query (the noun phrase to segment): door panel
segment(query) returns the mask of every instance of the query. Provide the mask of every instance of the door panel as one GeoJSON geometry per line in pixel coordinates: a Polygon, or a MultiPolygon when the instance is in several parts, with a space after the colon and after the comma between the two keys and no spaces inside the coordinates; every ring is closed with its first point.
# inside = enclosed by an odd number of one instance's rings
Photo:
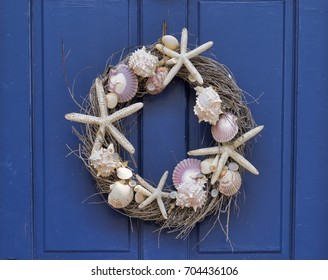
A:
{"type": "MultiPolygon", "coordinates": [[[[238,209],[232,212],[229,227],[230,237],[232,244],[227,243],[220,227],[216,227],[204,241],[200,243],[198,251],[192,251],[193,257],[202,258],[218,258],[217,254],[223,254],[223,258],[235,257],[240,253],[240,258],[288,258],[289,254],[290,214],[290,196],[291,186],[290,181],[293,164],[291,157],[291,130],[294,111],[293,104],[295,96],[293,89],[293,59],[294,55],[293,28],[295,20],[293,1],[199,1],[199,5],[189,17],[193,19],[190,25],[190,29],[203,42],[214,39],[213,53],[221,63],[228,65],[235,77],[239,86],[247,92],[245,96],[257,124],[264,124],[265,127],[252,152],[247,155],[260,172],[259,178],[245,172],[243,187],[243,193],[238,200],[238,209]],[[231,246],[235,254],[231,256],[231,246]]],[[[208,221],[200,225],[198,235],[194,238],[198,241],[207,233],[209,228],[208,221]]]]}
{"type": "MultiPolygon", "coordinates": [[[[40,43],[41,49],[35,49],[36,57],[41,51],[40,66],[35,72],[38,80],[42,85],[35,97],[36,115],[36,145],[36,171],[38,175],[36,187],[36,226],[37,258],[138,258],[138,232],[131,234],[129,220],[118,213],[111,211],[102,202],[101,195],[93,196],[95,192],[94,183],[80,160],[73,156],[67,157],[69,151],[66,144],[73,149],[78,149],[76,137],[70,132],[72,124],[64,119],[65,113],[78,110],[69,95],[62,71],[62,61],[61,46],[63,38],[66,53],[71,51],[67,58],[67,74],[70,82],[76,81],[74,90],[75,98],[81,103],[88,92],[94,78],[103,72],[105,64],[111,53],[130,45],[135,44],[132,27],[137,25],[133,20],[133,7],[129,1],[43,1],[41,7],[35,2],[35,9],[40,18],[42,28],[36,36],[36,41],[40,43]]],[[[78,129],[83,126],[74,124],[78,129]]]]}

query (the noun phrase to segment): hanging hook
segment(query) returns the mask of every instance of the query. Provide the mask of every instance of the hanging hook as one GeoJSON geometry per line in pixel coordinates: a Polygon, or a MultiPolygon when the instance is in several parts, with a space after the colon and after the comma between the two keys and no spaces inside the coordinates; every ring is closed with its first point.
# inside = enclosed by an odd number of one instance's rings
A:
{"type": "Polygon", "coordinates": [[[167,33],[167,24],[166,20],[163,21],[162,32],[162,36],[165,36],[167,33]]]}

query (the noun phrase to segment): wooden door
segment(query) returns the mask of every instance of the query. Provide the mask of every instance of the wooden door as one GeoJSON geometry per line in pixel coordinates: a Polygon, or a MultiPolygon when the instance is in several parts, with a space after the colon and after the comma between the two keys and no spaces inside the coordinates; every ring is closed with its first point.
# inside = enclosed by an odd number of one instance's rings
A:
{"type": "MultiPolygon", "coordinates": [[[[0,156],[1,179],[0,194],[0,258],[49,259],[318,259],[327,258],[327,238],[328,228],[325,217],[327,188],[325,171],[328,149],[324,146],[328,131],[324,124],[327,111],[327,67],[324,59],[327,55],[327,3],[323,0],[314,1],[310,4],[302,0],[262,0],[250,1],[220,0],[159,1],[143,0],[101,1],[52,0],[15,2],[10,0],[1,2],[0,34],[1,42],[1,116],[5,129],[1,130],[1,144],[3,151],[0,156]],[[71,123],[64,119],[65,113],[79,110],[69,95],[63,74],[62,41],[69,55],[66,60],[68,80],[75,84],[74,90],[76,98],[81,101],[87,94],[94,78],[103,72],[107,59],[122,48],[153,43],[162,33],[163,19],[168,23],[168,33],[179,36],[183,27],[187,27],[191,35],[190,44],[201,44],[210,40],[215,42],[211,51],[218,61],[228,66],[242,89],[251,94],[247,99],[256,122],[266,125],[262,135],[248,156],[260,172],[260,176],[245,174],[242,195],[239,200],[239,210],[231,213],[229,229],[233,250],[218,225],[201,241],[211,225],[211,218],[202,222],[186,240],[175,239],[175,235],[163,232],[159,235],[153,232],[157,227],[150,223],[128,219],[106,206],[95,192],[94,183],[80,160],[73,156],[66,157],[69,151],[66,145],[77,149],[78,141],[71,131],[71,123]]],[[[156,183],[167,168],[172,173],[177,162],[185,158],[187,150],[200,147],[205,127],[199,126],[191,111],[196,94],[180,80],[176,80],[160,95],[155,97],[145,96],[143,112],[132,135],[132,140],[136,146],[140,173],[156,183]]]]}

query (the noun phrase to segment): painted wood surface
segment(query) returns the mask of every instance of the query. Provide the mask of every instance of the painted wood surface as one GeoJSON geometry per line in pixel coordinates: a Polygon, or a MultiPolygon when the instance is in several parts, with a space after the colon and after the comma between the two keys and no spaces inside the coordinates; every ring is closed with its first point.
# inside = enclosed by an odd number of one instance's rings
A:
{"type": "MultiPolygon", "coordinates": [[[[328,231],[325,215],[327,211],[325,163],[328,149],[323,146],[328,133],[324,122],[327,111],[327,68],[324,58],[327,54],[327,21],[328,3],[322,0],[309,4],[305,1],[280,0],[236,1],[232,0],[200,1],[156,1],[146,0],[104,1],[48,0],[16,2],[7,0],[0,3],[1,15],[0,39],[2,43],[0,76],[2,101],[0,113],[5,127],[1,131],[1,142],[4,152],[0,154],[0,257],[18,259],[290,259],[324,259],[328,257],[326,236],[328,231]],[[218,224],[202,242],[213,221],[209,218],[196,228],[187,240],[177,240],[173,234],[153,232],[158,228],[150,223],[130,220],[106,206],[99,195],[95,195],[94,183],[80,160],[70,154],[66,144],[73,149],[78,148],[78,141],[71,131],[71,123],[64,120],[64,114],[79,110],[69,95],[63,74],[62,41],[65,47],[68,80],[73,84],[76,99],[81,102],[88,92],[94,78],[102,73],[110,56],[125,47],[152,43],[160,37],[164,18],[168,24],[168,33],[180,36],[181,29],[186,26],[191,34],[190,47],[214,40],[214,46],[208,54],[229,67],[241,88],[251,94],[246,96],[257,124],[265,124],[265,129],[248,157],[260,171],[260,176],[245,174],[242,194],[238,202],[239,209],[232,212],[230,219],[230,235],[233,251],[218,224]],[[14,18],[19,20],[19,25],[13,24],[14,18]]],[[[160,96],[145,96],[143,112],[136,118],[131,118],[131,139],[137,149],[138,173],[156,183],[167,168],[171,174],[177,162],[185,158],[187,150],[205,146],[209,140],[209,126],[199,125],[192,111],[195,92],[181,81],[175,79],[160,96]]]]}

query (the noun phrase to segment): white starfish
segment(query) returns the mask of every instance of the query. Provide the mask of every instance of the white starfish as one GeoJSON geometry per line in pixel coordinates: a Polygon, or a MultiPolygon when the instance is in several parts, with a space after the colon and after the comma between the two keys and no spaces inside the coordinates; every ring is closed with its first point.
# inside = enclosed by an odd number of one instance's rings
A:
{"type": "Polygon", "coordinates": [[[235,150],[237,148],[256,135],[265,127],[263,125],[255,128],[247,132],[243,135],[239,137],[230,144],[222,144],[222,146],[212,147],[189,151],[188,155],[194,156],[211,155],[221,155],[216,170],[213,174],[211,180],[211,184],[214,185],[221,173],[229,157],[233,159],[247,170],[256,175],[260,175],[259,174],[258,170],[247,160],[235,150]]]}
{"type": "Polygon", "coordinates": [[[155,48],[156,47],[159,51],[168,56],[172,58],[165,63],[171,65],[175,64],[171,69],[163,82],[164,87],[165,85],[166,87],[178,72],[183,64],[187,68],[190,73],[196,80],[199,84],[203,85],[203,79],[199,73],[190,60],[192,58],[207,50],[213,45],[212,40],[204,44],[189,52],[187,52],[188,36],[188,32],[186,28],[183,28],[181,37],[180,50],[180,54],[166,47],[161,44],[156,44],[155,48]]]}
{"type": "Polygon", "coordinates": [[[132,154],[136,151],[133,146],[126,138],[113,124],[115,122],[136,112],[143,107],[143,103],[136,103],[134,104],[119,110],[108,116],[108,112],[105,100],[105,94],[104,89],[102,83],[98,77],[95,81],[96,88],[96,92],[100,114],[99,117],[77,113],[70,113],[65,115],[66,119],[86,124],[96,124],[100,126],[97,132],[92,151],[92,153],[100,149],[105,136],[106,128],[108,128],[109,132],[117,141],[121,146],[131,154],[132,154]]]}
{"type": "MultiPolygon", "coordinates": [[[[136,175],[136,177],[139,182],[145,189],[143,193],[148,196],[149,195],[149,197],[138,206],[139,208],[143,208],[150,204],[150,203],[156,199],[157,199],[157,203],[164,219],[167,219],[167,215],[165,206],[163,202],[162,198],[168,198],[171,194],[167,192],[163,192],[162,190],[165,184],[166,180],[168,176],[168,171],[165,171],[158,184],[157,188],[153,187],[142,178],[138,175],[136,175]]],[[[139,190],[137,191],[140,191],[140,187],[139,190]]]]}

